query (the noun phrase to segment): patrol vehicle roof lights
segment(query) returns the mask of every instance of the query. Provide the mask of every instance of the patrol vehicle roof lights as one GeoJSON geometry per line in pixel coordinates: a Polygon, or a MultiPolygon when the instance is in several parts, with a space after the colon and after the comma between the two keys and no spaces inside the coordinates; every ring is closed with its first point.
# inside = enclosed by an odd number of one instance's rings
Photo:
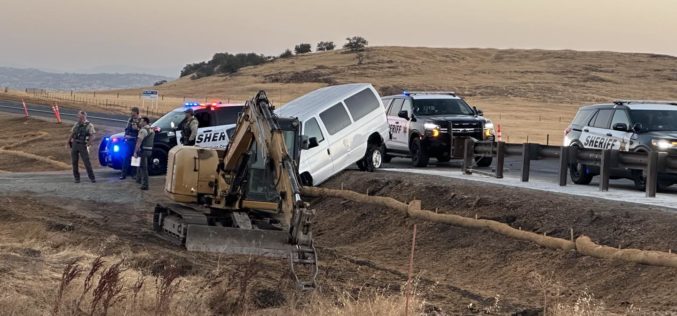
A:
{"type": "Polygon", "coordinates": [[[114,145],[113,148],[113,152],[114,152],[116,153],[120,151],[120,147],[118,145],[114,145]]]}

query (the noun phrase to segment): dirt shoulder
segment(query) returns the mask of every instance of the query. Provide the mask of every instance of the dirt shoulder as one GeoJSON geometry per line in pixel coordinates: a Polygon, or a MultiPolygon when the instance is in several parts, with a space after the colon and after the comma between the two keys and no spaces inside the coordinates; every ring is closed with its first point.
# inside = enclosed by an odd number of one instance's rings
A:
{"type": "MultiPolygon", "coordinates": [[[[331,199],[314,200],[313,206],[318,212],[316,231],[318,244],[345,254],[373,260],[376,265],[405,272],[412,225],[418,223],[418,244],[415,265],[423,275],[441,284],[449,284],[486,298],[498,296],[509,305],[539,306],[543,300],[542,280],[551,296],[548,300],[572,301],[584,291],[595,294],[612,311],[623,312],[630,306],[647,311],[676,311],[677,299],[673,294],[677,289],[677,269],[656,267],[595,259],[577,254],[541,248],[534,244],[509,239],[494,233],[408,219],[393,210],[331,199]]],[[[334,188],[344,187],[359,192],[392,197],[402,201],[421,199],[424,209],[501,221],[513,227],[568,239],[573,228],[575,236],[586,234],[599,243],[612,246],[666,251],[677,248],[673,237],[677,224],[677,215],[657,208],[574,197],[457,180],[404,174],[345,172],[325,185],[334,188]]],[[[452,310],[455,303],[443,299],[439,304],[452,310]]]]}
{"type": "MultiPolygon", "coordinates": [[[[0,149],[2,153],[0,157],[0,171],[9,172],[26,172],[66,170],[70,169],[70,150],[67,146],[67,141],[72,125],[71,121],[58,124],[37,118],[26,119],[22,117],[6,114],[0,114],[0,149]]],[[[97,134],[92,141],[92,146],[90,150],[90,161],[95,168],[99,166],[97,150],[102,135],[109,131],[105,128],[97,127],[97,134]]]]}

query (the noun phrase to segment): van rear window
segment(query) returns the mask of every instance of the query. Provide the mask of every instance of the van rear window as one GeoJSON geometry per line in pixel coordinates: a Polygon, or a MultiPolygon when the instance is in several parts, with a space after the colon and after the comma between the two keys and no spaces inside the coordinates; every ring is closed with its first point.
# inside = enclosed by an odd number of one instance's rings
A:
{"type": "Polygon", "coordinates": [[[345,103],[350,113],[355,121],[360,119],[365,116],[379,107],[379,103],[378,99],[375,95],[371,89],[365,89],[354,95],[346,99],[345,103]]]}
{"type": "Polygon", "coordinates": [[[338,103],[320,114],[320,117],[330,135],[333,135],[342,130],[351,124],[350,118],[342,103],[338,103]]]}

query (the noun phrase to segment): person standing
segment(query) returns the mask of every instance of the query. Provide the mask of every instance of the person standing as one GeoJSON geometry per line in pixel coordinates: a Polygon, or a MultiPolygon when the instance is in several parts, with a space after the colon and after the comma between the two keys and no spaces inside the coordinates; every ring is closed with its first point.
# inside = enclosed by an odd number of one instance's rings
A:
{"type": "Polygon", "coordinates": [[[194,113],[193,109],[188,109],[184,112],[185,114],[185,118],[183,124],[181,139],[181,143],[187,146],[191,146],[195,145],[195,140],[197,135],[198,127],[198,120],[194,117],[194,113]]]}
{"type": "Polygon", "coordinates": [[[131,115],[128,120],[127,125],[125,129],[124,144],[124,154],[121,174],[119,179],[124,180],[130,172],[131,166],[131,158],[134,154],[135,146],[139,131],[142,125],[141,120],[139,116],[139,111],[138,107],[131,107],[131,115]]]}
{"type": "Polygon", "coordinates": [[[79,165],[79,158],[82,158],[84,164],[89,178],[93,184],[96,182],[89,157],[89,149],[90,141],[95,133],[94,127],[87,119],[87,114],[83,111],[78,111],[78,121],[72,128],[68,143],[71,149],[71,156],[74,179],[75,184],[80,182],[79,165]]]}
{"type": "Polygon", "coordinates": [[[141,122],[143,127],[139,131],[134,153],[134,157],[140,157],[141,159],[140,165],[137,169],[137,181],[141,181],[141,190],[148,190],[149,186],[148,161],[152,154],[155,133],[150,124],[150,120],[146,117],[142,117],[141,122]]]}

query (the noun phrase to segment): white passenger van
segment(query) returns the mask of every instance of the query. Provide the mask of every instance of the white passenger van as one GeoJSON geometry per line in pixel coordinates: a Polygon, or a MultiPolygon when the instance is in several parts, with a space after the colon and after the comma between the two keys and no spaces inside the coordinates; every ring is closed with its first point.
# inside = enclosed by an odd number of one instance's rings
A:
{"type": "Polygon", "coordinates": [[[345,84],[318,89],[294,100],[276,110],[277,115],[287,117],[297,117],[302,123],[302,130],[308,149],[301,151],[299,173],[304,185],[318,185],[334,175],[347,168],[355,162],[362,171],[372,171],[381,166],[384,149],[384,139],[388,138],[389,128],[381,98],[371,84],[345,84]]]}

